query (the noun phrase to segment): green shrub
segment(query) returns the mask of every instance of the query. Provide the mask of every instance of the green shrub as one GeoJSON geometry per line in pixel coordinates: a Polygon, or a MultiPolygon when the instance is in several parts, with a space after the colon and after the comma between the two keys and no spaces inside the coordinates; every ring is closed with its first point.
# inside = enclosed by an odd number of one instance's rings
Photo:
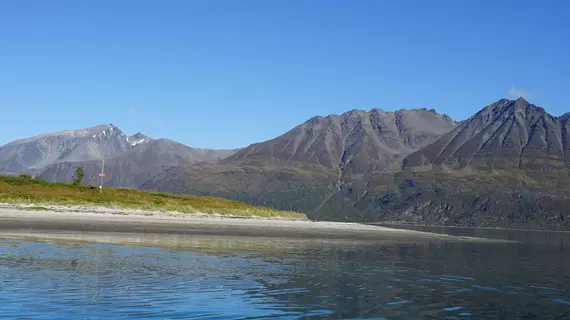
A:
{"type": "Polygon", "coordinates": [[[76,187],[80,185],[84,177],[84,169],[81,167],[77,167],[79,168],[76,168],[74,176],[72,183],[73,186],[76,187]]]}

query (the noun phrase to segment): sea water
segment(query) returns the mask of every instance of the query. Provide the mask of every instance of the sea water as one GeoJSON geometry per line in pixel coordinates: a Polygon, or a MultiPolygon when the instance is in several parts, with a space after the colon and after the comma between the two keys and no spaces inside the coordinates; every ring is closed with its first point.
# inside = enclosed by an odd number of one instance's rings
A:
{"type": "MultiPolygon", "coordinates": [[[[475,242],[456,240],[405,239],[380,241],[344,241],[309,239],[228,237],[173,235],[157,246],[147,243],[142,235],[138,245],[89,243],[69,241],[59,242],[19,240],[0,240],[0,317],[30,319],[109,319],[113,318],[220,319],[372,318],[383,319],[570,319],[570,258],[562,242],[475,242]]],[[[568,235],[549,233],[550,238],[562,239],[568,235]]],[[[540,232],[534,234],[538,240],[544,238],[540,232]]]]}

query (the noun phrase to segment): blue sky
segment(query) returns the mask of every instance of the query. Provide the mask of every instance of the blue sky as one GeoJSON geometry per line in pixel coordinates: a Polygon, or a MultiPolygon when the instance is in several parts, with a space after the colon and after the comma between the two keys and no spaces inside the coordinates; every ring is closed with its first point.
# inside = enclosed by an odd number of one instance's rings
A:
{"type": "Polygon", "coordinates": [[[130,134],[140,131],[154,137],[166,137],[195,147],[224,148],[241,147],[277,136],[315,115],[337,114],[353,109],[433,108],[458,120],[464,119],[484,106],[503,97],[521,95],[555,115],[570,111],[566,97],[570,84],[570,1],[510,1],[506,0],[436,1],[226,0],[111,1],[5,0],[0,2],[0,115],[3,124],[0,133],[0,144],[40,133],[112,123],[130,134]]]}

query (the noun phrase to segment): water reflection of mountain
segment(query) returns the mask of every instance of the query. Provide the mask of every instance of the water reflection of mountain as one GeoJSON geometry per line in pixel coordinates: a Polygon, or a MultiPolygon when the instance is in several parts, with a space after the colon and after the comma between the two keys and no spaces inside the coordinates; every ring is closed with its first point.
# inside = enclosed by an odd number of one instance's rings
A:
{"type": "Polygon", "coordinates": [[[405,319],[459,317],[470,315],[476,318],[565,318],[570,298],[565,289],[570,283],[570,271],[563,271],[570,259],[550,246],[499,242],[493,243],[420,240],[365,242],[268,238],[161,236],[148,235],[141,238],[130,236],[130,244],[160,245],[162,247],[151,247],[64,243],[56,244],[18,241],[0,242],[0,271],[5,305],[17,305],[17,301],[30,301],[30,296],[39,297],[38,304],[27,305],[29,309],[40,308],[40,302],[59,312],[80,314],[86,310],[109,316],[140,313],[149,310],[163,317],[203,316],[211,313],[224,318],[270,317],[351,318],[380,317],[405,319]]]}
{"type": "Polygon", "coordinates": [[[566,231],[549,231],[535,230],[505,229],[466,228],[456,227],[424,226],[403,226],[391,225],[392,228],[400,228],[414,230],[451,235],[504,240],[516,241],[528,244],[540,250],[556,250],[560,252],[564,252],[564,243],[570,246],[570,232],[566,231]]]}
{"type": "Polygon", "coordinates": [[[293,272],[287,274],[287,280],[276,284],[264,283],[264,290],[252,290],[252,294],[268,294],[283,306],[302,305],[331,310],[330,318],[346,318],[382,316],[389,318],[438,318],[468,313],[482,317],[519,318],[526,315],[540,317],[565,314],[567,308],[568,294],[565,289],[570,279],[568,273],[563,275],[565,265],[570,259],[552,251],[541,251],[532,246],[514,243],[496,243],[490,244],[457,242],[427,243],[398,244],[388,243],[378,246],[363,247],[346,250],[327,248],[306,251],[304,255],[312,259],[297,260],[293,272]]]}

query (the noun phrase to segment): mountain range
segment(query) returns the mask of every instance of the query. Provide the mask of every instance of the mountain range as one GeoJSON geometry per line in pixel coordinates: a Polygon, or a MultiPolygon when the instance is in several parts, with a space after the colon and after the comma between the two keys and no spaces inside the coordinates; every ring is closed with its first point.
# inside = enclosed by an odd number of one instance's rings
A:
{"type": "Polygon", "coordinates": [[[250,146],[223,160],[190,167],[174,167],[164,172],[154,180],[145,184],[144,188],[173,192],[226,197],[256,204],[306,212],[314,219],[361,220],[361,212],[348,212],[344,207],[347,202],[342,200],[348,189],[358,192],[364,191],[368,178],[378,172],[384,172],[404,156],[434,141],[455,127],[456,123],[447,116],[438,114],[434,111],[422,109],[387,112],[375,109],[369,112],[353,110],[340,115],[330,115],[326,117],[315,117],[277,138],[250,146]]]}
{"type": "Polygon", "coordinates": [[[130,136],[125,135],[120,129],[111,124],[107,124],[84,129],[63,131],[49,134],[45,134],[15,141],[0,147],[0,172],[6,174],[17,174],[26,173],[52,181],[71,181],[77,167],[82,167],[85,172],[85,183],[94,184],[99,184],[99,175],[103,158],[105,162],[105,185],[119,187],[135,188],[172,166],[190,165],[207,160],[218,160],[232,154],[238,150],[217,150],[192,148],[177,142],[166,139],[153,139],[140,133],[130,136]]]}
{"type": "Polygon", "coordinates": [[[352,110],[343,114],[312,118],[278,137],[237,150],[206,150],[194,149],[166,139],[152,139],[140,134],[128,137],[112,125],[39,136],[14,142],[0,148],[0,171],[5,173],[32,172],[48,180],[69,181],[76,166],[84,167],[88,177],[97,177],[101,158],[105,158],[108,175],[105,182],[111,185],[186,194],[211,195],[288,210],[303,211],[313,220],[353,221],[485,227],[508,227],[566,229],[570,218],[570,174],[570,113],[557,117],[550,115],[542,108],[521,98],[516,100],[502,99],[485,107],[468,119],[458,122],[434,110],[416,109],[387,112],[376,108],[370,111],[352,110]]]}

